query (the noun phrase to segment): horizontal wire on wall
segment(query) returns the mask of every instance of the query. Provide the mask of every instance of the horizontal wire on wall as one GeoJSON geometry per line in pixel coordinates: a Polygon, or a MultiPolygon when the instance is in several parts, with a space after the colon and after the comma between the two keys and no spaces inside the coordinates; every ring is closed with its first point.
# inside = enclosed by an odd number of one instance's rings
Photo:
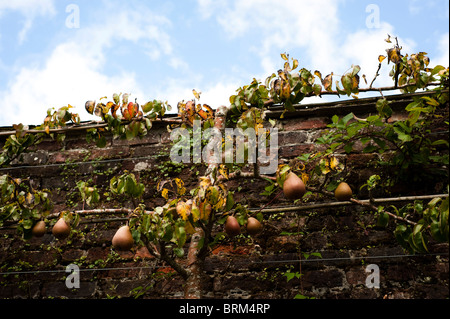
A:
{"type": "MultiPolygon", "coordinates": [[[[301,259],[279,260],[257,261],[245,261],[243,262],[239,261],[239,266],[246,265],[273,264],[286,263],[284,264],[303,263],[320,263],[341,261],[345,261],[370,260],[379,259],[383,260],[399,258],[418,258],[444,256],[448,256],[450,253],[429,253],[425,254],[403,254],[391,255],[369,256],[359,256],[345,257],[325,258],[301,259]]],[[[96,268],[80,268],[79,272],[101,271],[136,270],[141,270],[165,268],[170,266],[160,266],[154,265],[156,266],[141,267],[143,266],[133,267],[118,267],[96,268]]],[[[6,276],[11,275],[16,275],[33,274],[35,275],[43,273],[64,273],[69,272],[64,269],[57,269],[55,270],[46,270],[26,271],[4,272],[0,272],[0,275],[6,276]]],[[[234,261],[231,259],[230,263],[234,261]]]]}

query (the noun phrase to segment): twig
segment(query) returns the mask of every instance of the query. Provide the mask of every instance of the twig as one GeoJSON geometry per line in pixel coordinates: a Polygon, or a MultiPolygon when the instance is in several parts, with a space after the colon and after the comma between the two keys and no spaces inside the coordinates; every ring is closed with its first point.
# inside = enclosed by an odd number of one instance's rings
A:
{"type": "MultiPolygon", "coordinates": [[[[414,86],[416,86],[416,84],[404,84],[406,85],[398,86],[391,86],[387,87],[371,88],[373,87],[365,88],[360,88],[358,91],[359,93],[364,92],[372,92],[387,91],[398,90],[414,86]]],[[[319,96],[326,95],[340,95],[337,90],[335,91],[321,91],[319,95],[319,96]]],[[[264,106],[267,107],[276,104],[274,100],[270,99],[264,102],[264,106]]],[[[433,82],[426,84],[424,87],[441,85],[441,83],[437,82],[433,82]]],[[[305,95],[305,97],[309,97],[316,96],[316,94],[312,93],[305,95]]]]}
{"type": "Polygon", "coordinates": [[[378,68],[374,77],[369,86],[369,88],[372,88],[372,86],[374,82],[379,75],[379,72],[381,68],[382,63],[379,63],[378,68]]]}
{"type": "MultiPolygon", "coordinates": [[[[260,210],[264,213],[291,212],[308,211],[310,210],[325,208],[345,206],[356,204],[364,206],[370,208],[371,210],[378,211],[378,208],[370,203],[370,200],[359,200],[351,198],[349,201],[331,202],[315,204],[299,206],[283,207],[272,208],[260,210]]],[[[383,198],[373,199],[373,203],[393,202],[404,201],[409,201],[431,199],[439,197],[444,198],[449,196],[449,194],[438,194],[434,195],[408,196],[389,198],[383,198]]],[[[403,221],[416,226],[417,223],[401,217],[389,212],[384,211],[395,219],[403,221]]],[[[327,195],[333,196],[332,192],[314,190],[327,195]]],[[[250,209],[250,211],[257,211],[257,209],[250,209]]]]}

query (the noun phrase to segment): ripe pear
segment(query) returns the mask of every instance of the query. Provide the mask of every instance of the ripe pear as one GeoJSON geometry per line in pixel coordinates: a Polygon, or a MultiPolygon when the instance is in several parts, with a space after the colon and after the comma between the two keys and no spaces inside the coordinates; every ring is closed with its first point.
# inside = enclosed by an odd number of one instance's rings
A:
{"type": "Polygon", "coordinates": [[[46,226],[45,222],[41,220],[42,221],[39,221],[33,226],[32,231],[32,235],[36,237],[42,237],[46,232],[46,226]]]}
{"type": "Polygon", "coordinates": [[[126,251],[131,249],[133,247],[134,243],[130,229],[128,225],[126,225],[120,227],[115,234],[112,240],[112,245],[113,245],[115,249],[120,250],[126,251]]]}
{"type": "Polygon", "coordinates": [[[283,191],[286,198],[292,200],[299,199],[303,197],[306,192],[306,187],[302,180],[294,173],[290,172],[286,178],[284,183],[283,186],[283,191]]]}
{"type": "Polygon", "coordinates": [[[240,226],[237,220],[234,216],[228,216],[228,217],[225,224],[225,232],[226,232],[228,236],[233,237],[240,234],[240,226]]]}
{"type": "Polygon", "coordinates": [[[340,201],[349,201],[352,196],[352,191],[350,187],[347,183],[343,182],[341,182],[338,186],[335,191],[335,198],[340,201]]]}
{"type": "Polygon", "coordinates": [[[261,232],[263,227],[262,226],[262,225],[257,219],[253,217],[249,217],[247,223],[247,232],[252,236],[254,236],[261,232]]]}
{"type": "Polygon", "coordinates": [[[71,229],[70,225],[68,225],[64,219],[65,218],[60,218],[55,224],[52,229],[52,234],[57,238],[61,240],[64,239],[69,236],[71,229]]]}

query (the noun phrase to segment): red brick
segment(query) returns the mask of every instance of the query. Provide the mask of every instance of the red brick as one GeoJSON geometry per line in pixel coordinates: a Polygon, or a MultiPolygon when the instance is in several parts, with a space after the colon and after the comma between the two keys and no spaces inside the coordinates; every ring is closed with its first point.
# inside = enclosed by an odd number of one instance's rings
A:
{"type": "Polygon", "coordinates": [[[99,148],[97,148],[92,150],[89,160],[104,159],[119,158],[128,157],[130,154],[130,150],[128,146],[123,146],[119,147],[99,148]]]}
{"type": "Polygon", "coordinates": [[[314,149],[314,145],[312,144],[298,144],[300,145],[284,146],[280,147],[279,150],[279,156],[289,158],[303,155],[303,154],[312,152],[314,149]]]}
{"type": "Polygon", "coordinates": [[[146,247],[142,246],[137,249],[135,254],[134,257],[135,258],[139,257],[145,259],[151,259],[156,258],[152,255],[151,255],[146,247]]]}
{"type": "Polygon", "coordinates": [[[51,164],[55,164],[64,163],[69,161],[74,162],[82,161],[86,156],[89,152],[86,150],[70,150],[68,151],[56,152],[49,155],[49,157],[48,162],[51,164]]]}
{"type": "Polygon", "coordinates": [[[287,131],[303,130],[316,129],[321,129],[326,128],[330,121],[329,119],[324,117],[319,117],[321,118],[298,119],[288,119],[284,121],[284,129],[287,131]]]}

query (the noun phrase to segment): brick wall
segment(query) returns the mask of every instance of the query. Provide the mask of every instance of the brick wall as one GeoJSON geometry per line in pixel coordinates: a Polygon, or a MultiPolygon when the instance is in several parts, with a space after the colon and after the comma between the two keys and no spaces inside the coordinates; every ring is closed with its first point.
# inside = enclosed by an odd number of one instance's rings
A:
{"type": "MultiPolygon", "coordinates": [[[[298,293],[318,298],[448,298],[448,244],[433,245],[428,255],[407,256],[393,236],[394,222],[386,228],[374,227],[374,216],[359,206],[344,206],[297,212],[281,212],[264,215],[267,221],[263,232],[254,238],[246,236],[224,240],[212,248],[210,256],[205,261],[206,280],[203,284],[203,296],[207,298],[276,298],[293,299],[298,293]],[[365,268],[371,264],[378,265],[380,273],[380,289],[368,288],[365,282],[370,273],[365,268]],[[286,273],[302,272],[301,280],[295,277],[288,281],[286,273]],[[320,253],[322,257],[299,255],[299,251],[306,253],[320,253]]],[[[118,227],[124,223],[125,214],[83,216],[79,225],[66,240],[56,240],[49,229],[43,237],[25,241],[18,237],[13,227],[0,228],[0,298],[116,298],[141,296],[147,298],[183,298],[183,281],[171,268],[155,259],[145,248],[136,247],[128,252],[116,252],[111,246],[111,240],[118,227]],[[80,288],[68,289],[65,284],[66,266],[73,263],[80,266],[80,288]]],[[[127,170],[135,173],[146,186],[144,201],[148,207],[163,205],[164,201],[155,189],[158,180],[165,175],[182,178],[187,188],[194,187],[206,168],[202,165],[172,165],[169,161],[170,139],[165,125],[156,123],[146,137],[129,141],[109,138],[106,147],[101,149],[86,142],[84,131],[68,133],[64,142],[46,140],[14,162],[11,169],[0,171],[17,177],[30,178],[34,187],[47,188],[52,191],[53,211],[82,209],[75,185],[77,180],[90,180],[100,189],[102,200],[101,207],[133,207],[132,203],[107,198],[110,177],[127,170]]],[[[279,122],[279,151],[280,163],[286,163],[303,153],[313,151],[318,147],[314,142],[335,114],[343,115],[352,112],[363,117],[374,111],[374,98],[357,101],[327,103],[285,114],[285,119],[279,122]]],[[[270,198],[260,195],[267,183],[260,180],[234,180],[227,183],[230,188],[239,189],[235,198],[251,207],[262,207],[270,198]]],[[[356,167],[349,182],[358,198],[365,197],[358,189],[374,171],[369,164],[372,155],[355,153],[346,158],[356,167]]],[[[401,110],[408,102],[408,98],[391,97],[396,119],[405,117],[401,110]]],[[[292,204],[281,197],[271,204],[277,206],[292,204]]],[[[267,115],[275,118],[280,112],[274,107],[267,115]]],[[[214,231],[222,231],[219,225],[214,231]]]]}

